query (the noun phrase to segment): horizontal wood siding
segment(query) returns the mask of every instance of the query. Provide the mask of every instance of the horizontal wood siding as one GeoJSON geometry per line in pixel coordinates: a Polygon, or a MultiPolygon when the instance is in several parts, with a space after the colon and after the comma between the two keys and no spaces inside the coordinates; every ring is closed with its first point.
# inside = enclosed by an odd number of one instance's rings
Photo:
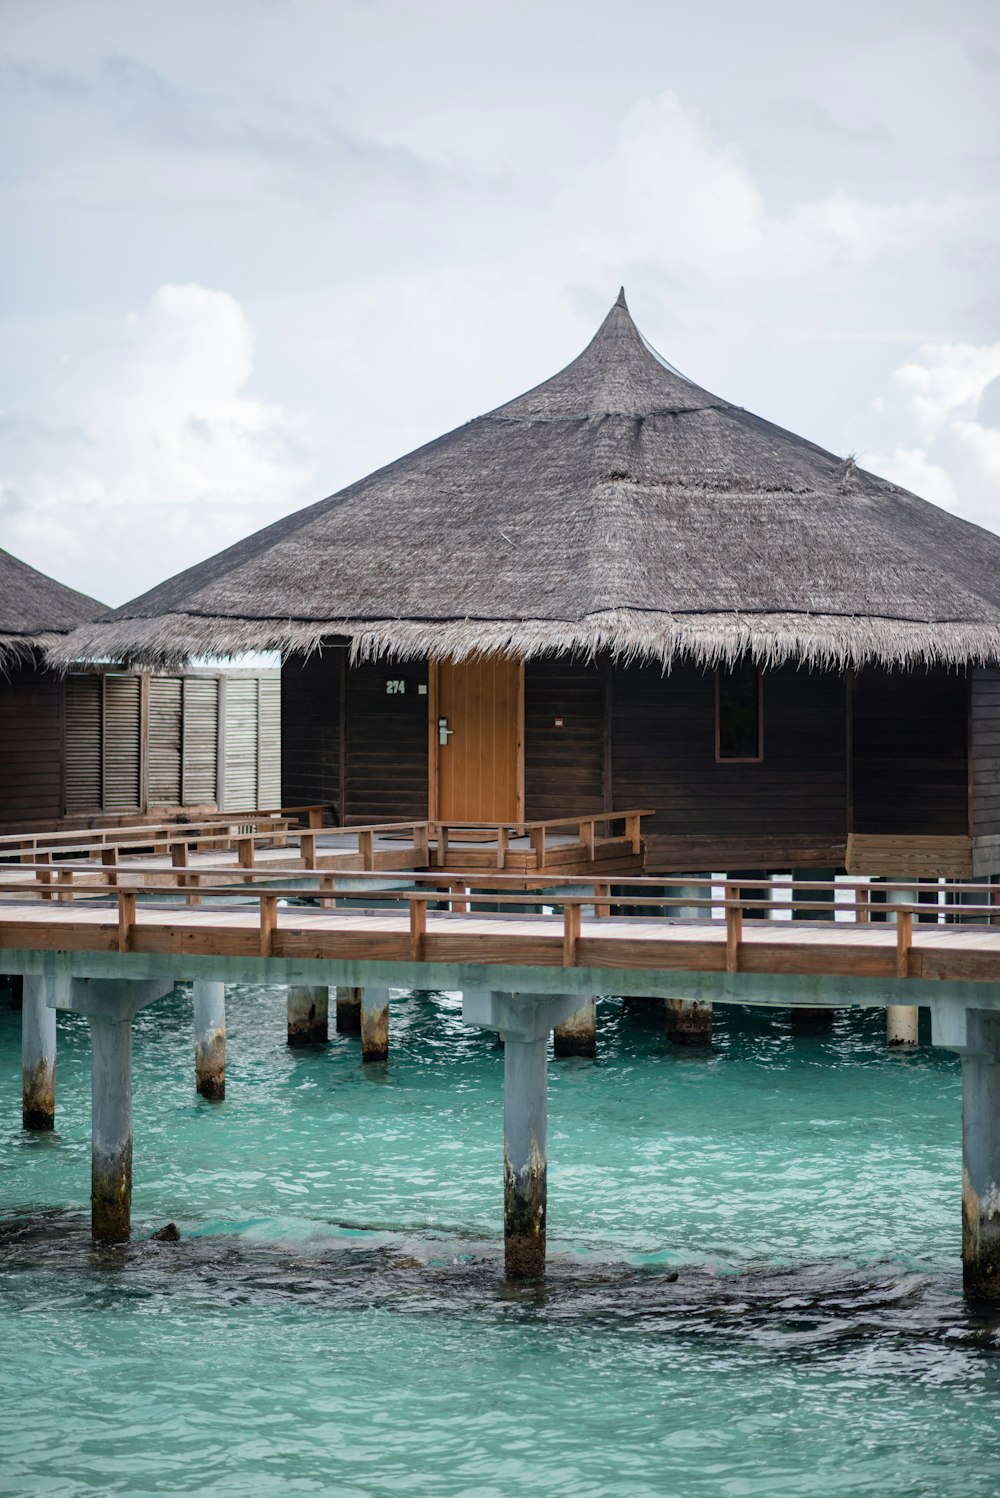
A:
{"type": "Polygon", "coordinates": [[[307,657],[291,656],[283,662],[281,674],[281,803],[286,807],[325,803],[339,808],[340,790],[341,681],[346,653],[343,648],[337,647],[307,657]]]}
{"type": "Polygon", "coordinates": [[[937,669],[890,672],[873,666],[856,673],[853,718],[854,768],[853,772],[854,832],[869,834],[947,835],[968,833],[968,683],[965,673],[937,669]]]}
{"type": "Polygon", "coordinates": [[[63,682],[51,673],[22,668],[13,670],[9,676],[0,676],[0,823],[57,818],[61,813],[61,769],[63,682]]]}
{"type": "Polygon", "coordinates": [[[601,665],[563,659],[527,661],[525,668],[525,814],[528,819],[552,818],[598,812],[604,809],[604,775],[606,672],[601,665]]]}
{"type": "Polygon", "coordinates": [[[976,837],[1000,837],[1000,668],[974,668],[971,674],[971,697],[970,714],[972,741],[971,754],[973,819],[972,834],[976,837]]]}
{"type": "Polygon", "coordinates": [[[763,687],[763,759],[760,763],[715,762],[715,673],[684,665],[663,676],[658,665],[614,669],[612,733],[613,802],[616,807],[649,807],[657,812],[643,827],[652,839],[677,838],[711,846],[738,848],[742,840],[813,840],[818,844],[846,841],[846,695],[842,676],[784,668],[765,673],[763,687]]]}
{"type": "Polygon", "coordinates": [[[423,662],[371,663],[348,669],[346,684],[346,819],[356,823],[426,818],[428,805],[428,696],[419,694],[418,686],[427,683],[427,664],[423,662]],[[386,693],[388,680],[406,680],[407,690],[399,696],[386,693]]]}

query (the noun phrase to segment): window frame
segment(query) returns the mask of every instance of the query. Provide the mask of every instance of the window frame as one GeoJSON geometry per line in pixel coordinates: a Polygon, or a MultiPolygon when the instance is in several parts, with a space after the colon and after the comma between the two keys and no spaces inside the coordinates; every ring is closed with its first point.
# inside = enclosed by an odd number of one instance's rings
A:
{"type": "Polygon", "coordinates": [[[721,751],[721,679],[722,667],[715,667],[714,699],[715,705],[715,763],[723,765],[748,764],[761,764],[764,759],[764,714],[763,669],[757,664],[757,753],[752,756],[722,756],[721,751]]]}

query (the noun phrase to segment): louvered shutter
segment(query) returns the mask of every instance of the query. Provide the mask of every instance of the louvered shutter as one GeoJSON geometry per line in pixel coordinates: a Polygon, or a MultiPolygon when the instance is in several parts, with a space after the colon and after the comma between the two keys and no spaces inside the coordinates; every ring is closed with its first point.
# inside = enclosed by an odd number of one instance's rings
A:
{"type": "Polygon", "coordinates": [[[106,811],[134,811],[140,808],[140,708],[141,694],[140,677],[133,675],[107,675],[104,679],[104,743],[103,766],[104,773],[103,806],[106,811]]]}
{"type": "Polygon", "coordinates": [[[102,758],[102,677],[94,675],[73,674],[67,677],[65,691],[66,735],[66,812],[99,810],[101,804],[102,758]]]}
{"type": "Polygon", "coordinates": [[[218,681],[214,678],[184,677],[183,682],[183,768],[182,805],[202,805],[216,802],[218,791],[218,681]]]}
{"type": "Polygon", "coordinates": [[[181,803],[181,717],[182,685],[180,677],[151,677],[149,684],[148,733],[148,802],[150,807],[175,807],[181,803]]]}
{"type": "Polygon", "coordinates": [[[258,740],[258,791],[257,808],[268,810],[281,806],[281,695],[280,676],[262,676],[259,681],[258,740]]]}
{"type": "Polygon", "coordinates": [[[224,810],[255,810],[257,803],[258,683],[256,678],[234,676],[227,678],[225,696],[225,727],[224,750],[225,787],[224,810]]]}

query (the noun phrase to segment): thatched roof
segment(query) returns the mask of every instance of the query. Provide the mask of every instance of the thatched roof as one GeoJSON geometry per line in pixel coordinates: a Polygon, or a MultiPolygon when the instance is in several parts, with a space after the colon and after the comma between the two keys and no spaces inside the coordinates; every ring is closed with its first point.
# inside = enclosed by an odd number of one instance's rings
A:
{"type": "Polygon", "coordinates": [[[35,651],[46,650],[79,625],[95,620],[107,611],[105,605],[54,580],[5,551],[0,550],[0,671],[17,659],[28,659],[35,651]]]}
{"type": "Polygon", "coordinates": [[[586,350],[563,371],[531,391],[165,582],[74,636],[54,653],[63,661],[83,655],[168,667],[186,656],[272,649],[307,651],[332,638],[350,640],[355,656],[574,651],[714,662],[749,652],[762,661],[793,659],[833,665],[1000,659],[1000,539],[691,383],[663,361],[641,337],[621,295],[586,350]]]}

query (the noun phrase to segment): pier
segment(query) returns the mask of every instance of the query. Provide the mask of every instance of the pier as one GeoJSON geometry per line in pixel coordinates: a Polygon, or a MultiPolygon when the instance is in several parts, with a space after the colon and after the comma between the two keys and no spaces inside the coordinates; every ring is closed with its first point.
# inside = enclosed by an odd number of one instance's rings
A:
{"type": "MultiPolygon", "coordinates": [[[[685,876],[682,889],[648,877],[464,871],[306,867],[310,834],[285,824],[252,835],[271,842],[274,857],[219,863],[194,869],[145,852],[114,864],[24,859],[0,870],[0,968],[24,979],[24,1126],[49,1127],[55,1112],[54,1013],[61,1008],[87,1015],[94,1034],[93,1232],[101,1242],[127,1238],[131,1176],[130,1025],[134,1014],[185,980],[192,981],[196,1086],[207,1099],[225,1096],[225,984],[262,983],[287,985],[289,1044],[317,1044],[326,1038],[333,995],[338,1029],[359,1028],[363,1062],[391,1064],[391,990],[411,988],[461,990],[465,1023],[504,1037],[504,1195],[505,1267],[513,1278],[542,1274],[545,1260],[548,1036],[557,1032],[556,1052],[592,1054],[597,1042],[595,1003],[610,993],[662,1000],[676,1030],[678,1004],[704,1016],[717,1003],[755,1004],[818,1012],[851,1006],[930,1011],[933,1042],[963,1056],[963,1259],[966,1285],[978,1295],[1000,1299],[1000,891],[977,883],[938,887],[933,906],[923,885],[855,880],[685,876]]],[[[413,827],[395,830],[409,858],[413,827]]]]}

